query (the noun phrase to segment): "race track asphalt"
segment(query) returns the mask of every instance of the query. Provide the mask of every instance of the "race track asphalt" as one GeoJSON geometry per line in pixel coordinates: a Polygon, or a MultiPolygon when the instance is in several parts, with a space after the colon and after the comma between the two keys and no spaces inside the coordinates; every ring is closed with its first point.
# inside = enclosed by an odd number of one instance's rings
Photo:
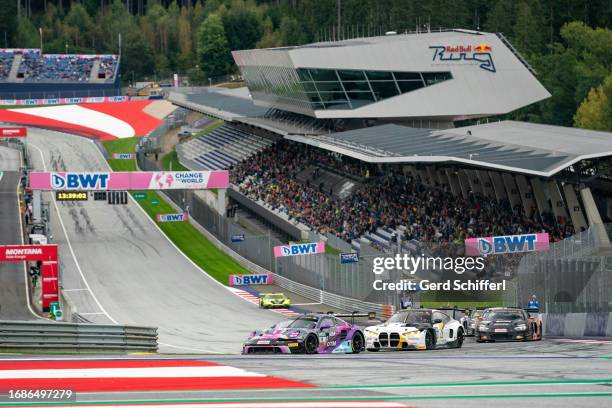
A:
{"type": "MultiPolygon", "coordinates": [[[[17,189],[20,177],[19,171],[21,164],[20,153],[15,150],[0,146],[0,245],[18,245],[23,244],[21,240],[17,189]]],[[[25,281],[24,268],[23,262],[2,262],[0,266],[0,320],[30,320],[36,317],[28,310],[25,281]]]]}
{"type": "MultiPolygon", "coordinates": [[[[430,351],[416,351],[365,353],[354,355],[280,355],[274,356],[186,355],[178,358],[203,360],[262,374],[308,383],[315,387],[290,389],[284,388],[259,390],[245,389],[194,391],[93,392],[77,394],[77,400],[81,405],[93,401],[106,405],[138,405],[146,402],[171,403],[250,403],[258,407],[265,407],[272,402],[284,402],[288,408],[295,402],[311,402],[316,407],[316,401],[336,402],[375,401],[393,402],[412,407],[560,407],[606,407],[612,405],[612,344],[594,343],[590,344],[570,343],[561,340],[545,339],[540,342],[479,344],[469,337],[461,349],[442,349],[430,351]]],[[[139,359],[176,359],[176,356],[126,356],[118,358],[139,359]]],[[[97,359],[106,357],[90,356],[97,359]]]]}
{"type": "MultiPolygon", "coordinates": [[[[264,310],[234,295],[195,266],[177,250],[133,200],[126,205],[110,205],[105,202],[94,202],[91,197],[87,202],[58,203],[51,205],[52,234],[59,247],[61,279],[65,294],[76,305],[78,313],[94,322],[155,326],[159,328],[160,351],[178,353],[193,352],[222,353],[240,352],[242,343],[253,327],[267,327],[283,318],[280,314],[264,310]]],[[[61,133],[31,128],[29,135],[30,154],[37,169],[51,171],[108,171],[107,165],[94,143],[86,139],[61,133]]],[[[44,193],[45,200],[52,200],[52,193],[44,193]]]]}

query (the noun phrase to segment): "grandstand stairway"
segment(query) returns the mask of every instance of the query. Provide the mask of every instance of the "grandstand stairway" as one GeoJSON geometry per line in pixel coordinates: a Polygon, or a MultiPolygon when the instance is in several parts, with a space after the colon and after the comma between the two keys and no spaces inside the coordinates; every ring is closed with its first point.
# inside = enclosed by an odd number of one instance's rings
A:
{"type": "Polygon", "coordinates": [[[274,140],[252,134],[228,125],[224,125],[209,133],[199,137],[181,145],[177,151],[182,158],[195,164],[203,170],[211,170],[226,169],[234,165],[271,145],[274,140]]]}
{"type": "Polygon", "coordinates": [[[18,70],[22,60],[22,56],[23,55],[15,53],[11,69],[9,73],[8,80],[11,81],[19,82],[23,82],[23,79],[18,79],[17,76],[18,70]]]}
{"type": "Polygon", "coordinates": [[[343,199],[351,195],[361,187],[361,183],[338,174],[334,172],[329,171],[317,166],[310,166],[297,175],[296,179],[305,185],[308,181],[313,189],[318,189],[321,185],[324,192],[330,192],[341,199],[343,199]]]}
{"type": "Polygon", "coordinates": [[[105,82],[105,79],[98,79],[98,75],[100,67],[100,60],[94,60],[92,67],[90,76],[89,81],[94,83],[99,82],[105,82]]]}

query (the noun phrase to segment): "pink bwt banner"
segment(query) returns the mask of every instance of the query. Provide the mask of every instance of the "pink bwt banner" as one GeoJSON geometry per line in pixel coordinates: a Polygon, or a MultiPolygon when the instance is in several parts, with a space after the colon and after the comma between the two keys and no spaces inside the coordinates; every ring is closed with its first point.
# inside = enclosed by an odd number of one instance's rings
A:
{"type": "Polygon", "coordinates": [[[156,218],[158,222],[184,222],[188,221],[188,215],[187,211],[182,213],[161,214],[157,214],[156,218]]]}
{"type": "Polygon", "coordinates": [[[536,234],[530,234],[503,236],[470,238],[465,240],[466,256],[482,256],[498,254],[520,253],[525,252],[544,251],[549,249],[549,233],[540,233],[536,234]]]}
{"type": "Polygon", "coordinates": [[[274,248],[274,253],[275,257],[295,256],[300,255],[304,255],[324,253],[325,251],[325,242],[315,242],[313,243],[307,243],[295,244],[276,246],[274,248]]]}
{"type": "Polygon", "coordinates": [[[255,285],[271,285],[273,282],[273,275],[270,273],[263,274],[235,274],[229,275],[229,285],[232,286],[255,285]]]}
{"type": "Polygon", "coordinates": [[[30,188],[34,190],[79,190],[84,191],[119,190],[156,190],[179,189],[226,189],[229,185],[229,174],[227,170],[217,170],[213,171],[156,172],[30,172],[30,188]]]}

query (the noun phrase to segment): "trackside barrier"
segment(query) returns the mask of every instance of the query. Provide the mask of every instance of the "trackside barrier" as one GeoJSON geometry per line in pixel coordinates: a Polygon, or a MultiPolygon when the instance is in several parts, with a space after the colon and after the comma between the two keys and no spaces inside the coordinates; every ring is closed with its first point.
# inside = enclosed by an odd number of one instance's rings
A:
{"type": "MultiPolygon", "coordinates": [[[[308,299],[328,305],[332,307],[347,311],[351,311],[376,312],[378,318],[382,316],[384,310],[388,316],[392,315],[394,309],[392,305],[385,305],[377,303],[367,302],[326,292],[311,286],[299,283],[282,276],[274,273],[256,264],[242,256],[227,246],[213,234],[204,228],[192,217],[188,221],[201,232],[210,241],[220,250],[231,257],[243,267],[254,273],[272,273],[274,284],[308,299]]],[[[179,206],[173,201],[165,193],[160,191],[159,194],[165,198],[175,210],[181,210],[179,206]]]]}
{"type": "Polygon", "coordinates": [[[131,352],[135,351],[148,352],[156,352],[158,347],[157,328],[149,327],[109,325],[90,324],[33,322],[19,321],[0,321],[0,351],[7,352],[40,350],[47,351],[80,352],[131,352]]]}
{"type": "Polygon", "coordinates": [[[601,313],[547,313],[543,314],[544,335],[555,337],[573,337],[577,338],[588,337],[612,337],[612,313],[605,312],[601,313]]]}

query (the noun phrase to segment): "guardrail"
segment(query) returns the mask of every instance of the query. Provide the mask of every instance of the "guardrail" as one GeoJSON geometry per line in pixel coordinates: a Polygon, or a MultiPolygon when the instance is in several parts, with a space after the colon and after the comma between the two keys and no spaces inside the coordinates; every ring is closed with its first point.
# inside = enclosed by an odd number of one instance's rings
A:
{"type": "Polygon", "coordinates": [[[22,321],[0,321],[0,351],[25,351],[29,352],[34,351],[105,352],[130,352],[134,351],[149,352],[156,352],[158,347],[157,328],[149,327],[109,325],[90,324],[29,322],[22,321]]]}

